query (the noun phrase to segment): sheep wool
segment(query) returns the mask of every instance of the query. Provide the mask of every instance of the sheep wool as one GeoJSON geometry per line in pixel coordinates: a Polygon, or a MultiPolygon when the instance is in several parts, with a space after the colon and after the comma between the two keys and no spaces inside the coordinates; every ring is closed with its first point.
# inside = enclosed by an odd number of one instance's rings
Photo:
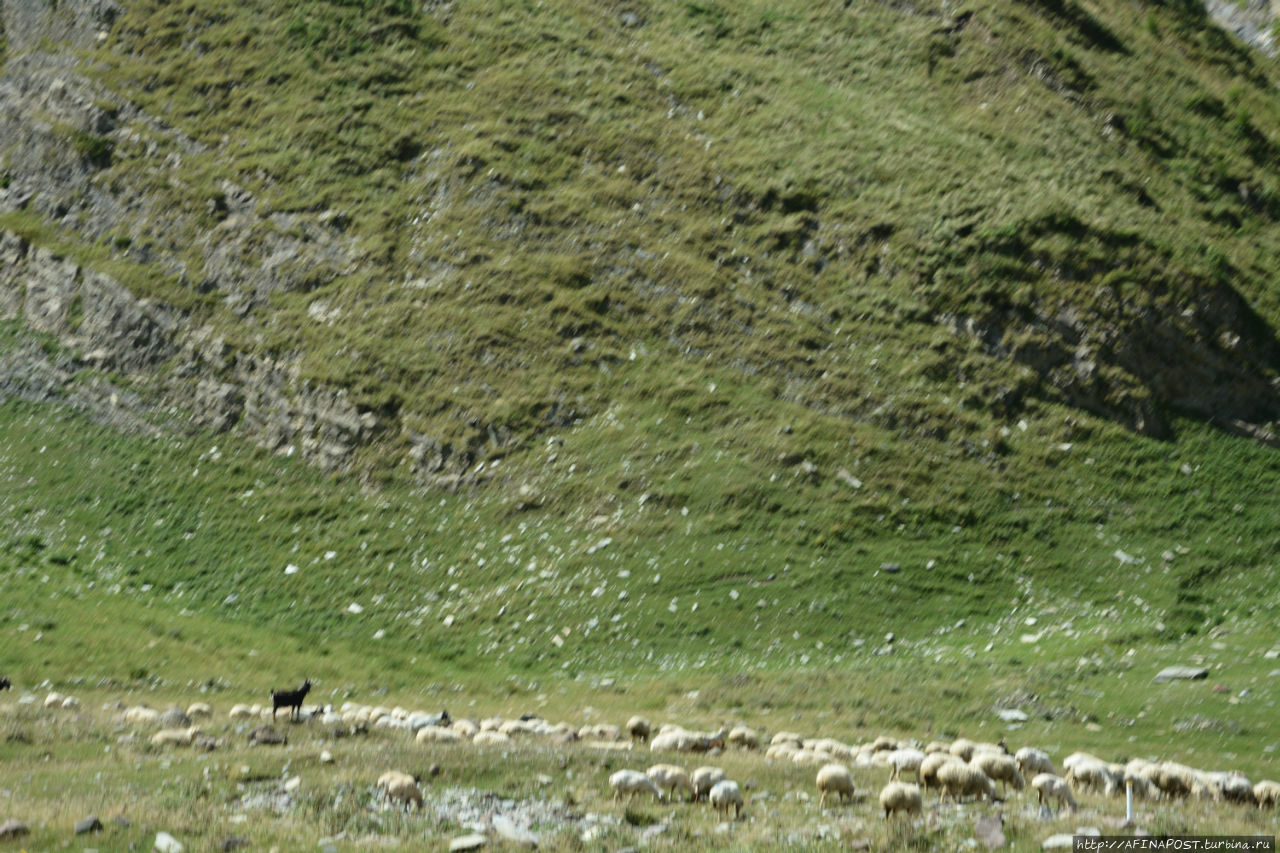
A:
{"type": "Polygon", "coordinates": [[[849,770],[845,765],[837,763],[831,763],[823,766],[817,773],[816,782],[818,788],[821,793],[820,800],[820,807],[824,807],[828,794],[835,794],[839,802],[852,799],[855,792],[853,780],[849,770]]]}
{"type": "Polygon", "coordinates": [[[610,787],[614,792],[613,801],[616,803],[621,795],[625,793],[629,799],[638,793],[650,792],[658,802],[663,801],[663,795],[661,791],[646,774],[632,770],[618,770],[610,776],[608,782],[610,787]]]}
{"type": "Polygon", "coordinates": [[[683,768],[669,764],[658,764],[649,768],[646,774],[658,788],[667,792],[668,799],[674,798],[675,789],[679,788],[689,792],[691,802],[695,797],[695,789],[687,773],[683,768]]]}
{"type": "Polygon", "coordinates": [[[996,792],[993,782],[983,771],[962,762],[954,761],[943,765],[937,772],[937,778],[943,790],[942,799],[951,798],[959,802],[966,796],[972,795],[978,798],[984,796],[994,801],[996,792]]]}
{"type": "Polygon", "coordinates": [[[691,779],[694,791],[694,797],[695,801],[705,798],[715,784],[728,777],[725,771],[717,767],[709,766],[701,766],[694,770],[691,779]]]}
{"type": "Polygon", "coordinates": [[[896,812],[902,812],[906,814],[919,814],[922,810],[922,797],[920,789],[916,784],[895,781],[888,784],[880,792],[879,801],[885,812],[886,821],[896,812]]]}
{"type": "Polygon", "coordinates": [[[1032,779],[1031,785],[1037,792],[1037,804],[1044,804],[1050,800],[1057,801],[1059,810],[1065,805],[1074,813],[1077,809],[1077,804],[1067,780],[1052,773],[1040,773],[1032,779]]]}
{"type": "Polygon", "coordinates": [[[992,780],[1000,782],[1002,786],[1011,786],[1016,790],[1022,790],[1025,786],[1024,778],[1018,771],[1015,759],[1005,754],[986,752],[977,752],[971,760],[970,764],[980,770],[992,780]]]}
{"type": "Polygon", "coordinates": [[[711,804],[718,812],[723,809],[727,817],[730,808],[734,809],[734,815],[735,819],[741,816],[743,805],[743,798],[740,787],[737,782],[726,779],[715,784],[709,793],[709,800],[711,804]]]}

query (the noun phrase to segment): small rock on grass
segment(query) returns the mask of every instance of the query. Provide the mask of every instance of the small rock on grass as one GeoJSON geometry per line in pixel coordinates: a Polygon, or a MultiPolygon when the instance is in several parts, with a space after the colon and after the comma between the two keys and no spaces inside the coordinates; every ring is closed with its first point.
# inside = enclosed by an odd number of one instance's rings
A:
{"type": "Polygon", "coordinates": [[[1208,678],[1208,670],[1202,667],[1184,666],[1170,666],[1160,671],[1153,680],[1156,683],[1163,683],[1175,680],[1199,680],[1208,678]]]}
{"type": "Polygon", "coordinates": [[[473,833],[468,835],[459,837],[450,842],[449,849],[452,853],[458,853],[458,851],[467,851],[480,849],[486,845],[488,841],[487,836],[477,833],[473,833]]]}
{"type": "Polygon", "coordinates": [[[183,853],[185,847],[176,838],[166,832],[161,831],[157,833],[153,848],[158,853],[183,853]]]}
{"type": "Polygon", "coordinates": [[[95,814],[90,816],[76,823],[74,829],[76,835],[86,834],[92,832],[97,832],[103,830],[103,825],[100,820],[95,814]]]}

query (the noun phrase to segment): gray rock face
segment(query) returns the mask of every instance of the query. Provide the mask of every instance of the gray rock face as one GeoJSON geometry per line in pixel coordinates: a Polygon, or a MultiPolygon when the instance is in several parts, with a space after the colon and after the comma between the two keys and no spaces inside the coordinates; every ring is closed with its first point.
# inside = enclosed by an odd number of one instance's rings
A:
{"type": "Polygon", "coordinates": [[[1208,678],[1208,670],[1202,667],[1186,666],[1170,666],[1160,671],[1152,680],[1156,683],[1164,683],[1176,680],[1199,680],[1208,678]]]}
{"type": "Polygon", "coordinates": [[[103,829],[103,825],[100,820],[95,814],[90,816],[76,823],[74,829],[76,835],[80,835],[94,832],[98,832],[103,829]]]}

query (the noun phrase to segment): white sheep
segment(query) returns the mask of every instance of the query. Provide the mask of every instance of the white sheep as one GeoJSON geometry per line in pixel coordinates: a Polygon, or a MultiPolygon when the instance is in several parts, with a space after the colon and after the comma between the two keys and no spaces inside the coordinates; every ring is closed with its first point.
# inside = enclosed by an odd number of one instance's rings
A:
{"type": "Polygon", "coordinates": [[[944,763],[937,771],[937,778],[943,790],[942,799],[952,798],[958,802],[965,796],[970,795],[980,798],[985,795],[991,802],[997,798],[994,783],[982,770],[959,761],[944,763]]]}
{"type": "Polygon", "coordinates": [[[1017,768],[1024,776],[1031,776],[1043,773],[1056,775],[1057,772],[1047,752],[1033,747],[1022,747],[1016,751],[1014,756],[1017,768]]]}
{"type": "Polygon", "coordinates": [[[1206,799],[1213,795],[1203,780],[1200,771],[1176,762],[1166,761],[1160,762],[1152,776],[1152,781],[1166,797],[1183,797],[1194,796],[1206,799]]]}
{"type": "Polygon", "coordinates": [[[1100,792],[1110,797],[1119,791],[1122,781],[1121,775],[1116,773],[1102,760],[1084,753],[1076,753],[1063,760],[1064,777],[1076,790],[1100,792]]]}
{"type": "Polygon", "coordinates": [[[46,697],[44,701],[44,708],[51,710],[61,708],[64,697],[56,692],[51,692],[46,697]]]}
{"type": "Polygon", "coordinates": [[[684,768],[669,764],[658,764],[652,766],[646,771],[646,775],[662,790],[669,792],[666,798],[673,799],[677,787],[689,792],[691,801],[696,798],[695,788],[684,768]]]}
{"type": "Polygon", "coordinates": [[[616,804],[621,794],[626,793],[629,799],[638,793],[648,792],[652,794],[658,802],[663,802],[663,793],[646,774],[633,770],[618,770],[609,777],[608,783],[614,792],[613,800],[616,804]]]}
{"type": "Polygon", "coordinates": [[[626,729],[633,742],[637,741],[642,742],[648,742],[652,729],[650,721],[642,716],[636,715],[629,718],[626,725],[626,729]]]}
{"type": "Polygon", "coordinates": [[[793,732],[783,731],[779,731],[770,739],[770,745],[777,745],[787,743],[792,744],[794,749],[802,748],[804,740],[803,736],[793,732]]]}
{"type": "Polygon", "coordinates": [[[1255,802],[1252,783],[1242,774],[1232,771],[1214,771],[1202,774],[1202,779],[1210,790],[1216,800],[1241,804],[1255,802]]]}
{"type": "Polygon", "coordinates": [[[854,783],[849,770],[845,765],[837,763],[825,764],[817,773],[816,784],[821,793],[820,800],[820,808],[825,807],[826,797],[830,794],[835,794],[839,803],[847,799],[852,800],[855,793],[854,783]]]}
{"type": "Polygon", "coordinates": [[[713,786],[727,777],[725,771],[717,767],[709,766],[702,766],[695,769],[691,777],[695,801],[705,798],[713,786]]]}
{"type": "Polygon", "coordinates": [[[894,780],[898,779],[904,771],[915,774],[919,779],[919,768],[926,757],[926,753],[918,749],[907,747],[894,750],[888,754],[888,761],[892,769],[890,779],[894,780]]]}
{"type": "Polygon", "coordinates": [[[126,723],[132,725],[154,725],[159,716],[159,712],[145,706],[134,706],[125,710],[123,714],[123,718],[126,723]]]}
{"type": "Polygon", "coordinates": [[[190,746],[194,743],[196,736],[202,733],[201,729],[195,725],[187,728],[164,729],[153,735],[150,742],[154,746],[190,746]]]}
{"type": "Polygon", "coordinates": [[[212,708],[209,704],[201,702],[197,702],[190,705],[186,713],[188,717],[192,719],[203,718],[211,718],[213,714],[212,708]]]}
{"type": "Polygon", "coordinates": [[[1014,758],[1005,754],[982,751],[977,751],[971,760],[970,765],[976,767],[994,781],[1000,782],[1004,791],[1007,786],[1011,786],[1016,790],[1022,790],[1025,786],[1025,781],[1018,769],[1014,758]]]}
{"type": "Polygon", "coordinates": [[[879,736],[874,741],[872,745],[873,752],[890,752],[899,748],[900,744],[896,739],[886,736],[879,736]]]}
{"type": "Polygon", "coordinates": [[[740,725],[731,729],[727,738],[728,743],[743,749],[752,750],[757,750],[760,746],[760,736],[758,732],[746,726],[740,725]]]}
{"type": "Polygon", "coordinates": [[[921,786],[926,789],[940,785],[937,774],[941,767],[950,763],[963,763],[960,759],[949,752],[933,752],[927,754],[917,771],[921,786]]]}
{"type": "Polygon", "coordinates": [[[735,819],[741,816],[743,805],[743,797],[740,787],[737,782],[726,779],[715,784],[709,793],[709,802],[718,812],[723,808],[727,818],[729,809],[733,807],[735,819]]]}
{"type": "Polygon", "coordinates": [[[415,737],[415,742],[419,744],[438,743],[452,744],[461,742],[465,739],[460,732],[453,729],[434,726],[426,726],[419,729],[415,737]]]}
{"type": "Polygon", "coordinates": [[[456,732],[464,738],[469,739],[473,738],[480,730],[479,724],[473,720],[467,719],[460,719],[453,722],[450,729],[456,732]]]}
{"type": "Polygon", "coordinates": [[[415,778],[408,774],[395,770],[384,773],[378,780],[376,785],[384,791],[389,799],[405,803],[412,803],[421,808],[424,803],[423,795],[415,778]]]}
{"type": "Polygon", "coordinates": [[[1263,780],[1253,785],[1253,792],[1255,801],[1260,808],[1280,806],[1280,783],[1272,780],[1263,780]]]}
{"type": "Polygon", "coordinates": [[[81,707],[81,703],[79,699],[73,696],[69,695],[63,698],[60,707],[64,710],[76,710],[81,707]]]}
{"type": "Polygon", "coordinates": [[[885,817],[887,821],[894,812],[902,812],[908,814],[919,814],[922,810],[922,795],[919,787],[915,784],[894,781],[887,784],[880,793],[879,801],[885,812],[885,817]]]}
{"type": "Polygon", "coordinates": [[[512,742],[509,736],[501,732],[490,730],[482,730],[473,737],[471,742],[475,745],[480,746],[489,746],[508,745],[512,742]]]}
{"type": "Polygon", "coordinates": [[[246,719],[254,717],[249,705],[245,704],[235,704],[227,714],[232,719],[246,719]]]}
{"type": "Polygon", "coordinates": [[[957,738],[951,745],[948,750],[950,754],[960,759],[965,762],[968,762],[972,756],[975,745],[973,741],[965,738],[957,738]]]}
{"type": "Polygon", "coordinates": [[[1066,779],[1051,773],[1043,772],[1032,778],[1031,787],[1037,790],[1038,804],[1043,804],[1050,800],[1056,800],[1060,810],[1064,804],[1074,813],[1077,809],[1077,805],[1069,784],[1066,779]]]}

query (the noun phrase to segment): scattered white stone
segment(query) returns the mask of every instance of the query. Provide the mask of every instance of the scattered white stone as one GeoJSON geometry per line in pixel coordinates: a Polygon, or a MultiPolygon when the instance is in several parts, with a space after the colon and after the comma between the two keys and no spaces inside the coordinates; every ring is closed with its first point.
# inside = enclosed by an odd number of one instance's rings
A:
{"type": "Polygon", "coordinates": [[[473,833],[456,838],[450,842],[449,849],[452,853],[459,851],[467,851],[480,849],[486,845],[488,840],[486,836],[478,833],[473,833]]]}
{"type": "Polygon", "coordinates": [[[154,850],[158,853],[183,853],[184,847],[178,840],[168,833],[162,831],[157,833],[154,844],[154,850]]]}
{"type": "Polygon", "coordinates": [[[353,614],[359,614],[363,612],[364,608],[358,603],[353,602],[346,608],[346,612],[353,614]]]}
{"type": "Polygon", "coordinates": [[[997,711],[998,717],[1005,722],[1024,722],[1028,720],[1028,715],[1024,712],[1018,709],[1001,709],[997,711]]]}
{"type": "Polygon", "coordinates": [[[1120,549],[1116,549],[1113,556],[1123,565],[1133,565],[1141,562],[1139,558],[1135,557],[1120,549]]]}
{"type": "Polygon", "coordinates": [[[1042,849],[1048,850],[1055,849],[1072,849],[1074,842],[1074,836],[1070,834],[1061,833],[1050,836],[1042,842],[1042,849]]]}
{"type": "Polygon", "coordinates": [[[319,758],[320,762],[326,764],[330,764],[334,762],[334,757],[330,751],[326,750],[321,752],[319,758]]]}
{"type": "Polygon", "coordinates": [[[325,560],[333,560],[336,556],[336,551],[331,550],[325,552],[324,557],[325,560]]]}
{"type": "Polygon", "coordinates": [[[285,568],[285,574],[288,575],[296,574],[300,569],[298,565],[292,564],[288,564],[285,568]]]}
{"type": "Polygon", "coordinates": [[[519,826],[509,818],[500,814],[495,814],[492,819],[491,825],[495,833],[504,840],[518,844],[533,847],[538,847],[538,837],[528,830],[519,826]]]}

